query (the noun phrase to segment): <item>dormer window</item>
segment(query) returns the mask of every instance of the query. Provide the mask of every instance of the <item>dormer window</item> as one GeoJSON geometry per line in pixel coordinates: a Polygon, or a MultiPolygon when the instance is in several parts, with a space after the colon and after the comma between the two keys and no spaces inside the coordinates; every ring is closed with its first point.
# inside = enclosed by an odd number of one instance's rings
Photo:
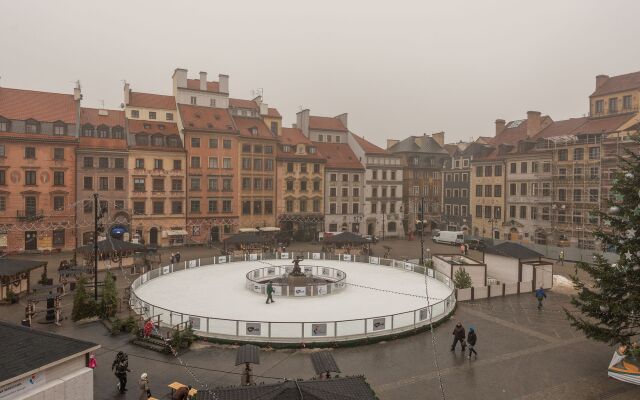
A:
{"type": "Polygon", "coordinates": [[[66,135],[66,128],[67,128],[65,123],[61,121],[59,121],[54,123],[53,128],[53,134],[57,136],[62,136],[66,135]]]}
{"type": "Polygon", "coordinates": [[[318,136],[318,140],[319,142],[323,142],[323,138],[324,139],[322,134],[319,134],[318,136]]]}
{"type": "Polygon", "coordinates": [[[26,121],[25,129],[27,133],[39,133],[40,131],[40,126],[38,122],[32,119],[26,121]]]}
{"type": "Polygon", "coordinates": [[[134,118],[139,118],[139,110],[131,110],[131,117],[134,118]]]}
{"type": "Polygon", "coordinates": [[[315,154],[316,152],[316,148],[314,146],[310,146],[308,149],[309,154],[315,154]]]}
{"type": "Polygon", "coordinates": [[[283,152],[287,153],[291,151],[291,149],[290,145],[286,144],[284,145],[283,146],[283,152]]]}
{"type": "Polygon", "coordinates": [[[256,135],[258,134],[258,130],[257,127],[254,127],[250,128],[250,130],[251,134],[255,136],[256,135]]]}
{"type": "Polygon", "coordinates": [[[136,135],[136,145],[145,146],[149,144],[148,137],[148,135],[141,134],[137,134],[139,135],[136,135]]]}
{"type": "Polygon", "coordinates": [[[88,124],[82,126],[82,136],[85,137],[93,137],[94,135],[94,128],[92,125],[88,124]]]}
{"type": "Polygon", "coordinates": [[[191,105],[195,105],[197,104],[197,100],[195,96],[191,96],[190,99],[190,103],[191,105]]]}
{"type": "Polygon", "coordinates": [[[11,125],[10,121],[0,116],[0,132],[8,132],[10,129],[11,125]]]}
{"type": "Polygon", "coordinates": [[[158,127],[159,130],[165,130],[165,126],[163,124],[159,124],[158,127]]]}
{"type": "Polygon", "coordinates": [[[335,138],[335,142],[338,143],[342,142],[341,141],[341,137],[337,135],[335,138]]]}
{"type": "Polygon", "coordinates": [[[124,137],[124,132],[122,127],[117,126],[112,129],[112,135],[114,139],[123,139],[124,137]]]}
{"type": "Polygon", "coordinates": [[[97,130],[98,136],[100,138],[108,138],[109,136],[109,128],[105,125],[100,125],[97,130]]]}
{"type": "Polygon", "coordinates": [[[152,140],[152,145],[155,146],[162,146],[164,143],[164,139],[162,135],[153,135],[152,140]]]}

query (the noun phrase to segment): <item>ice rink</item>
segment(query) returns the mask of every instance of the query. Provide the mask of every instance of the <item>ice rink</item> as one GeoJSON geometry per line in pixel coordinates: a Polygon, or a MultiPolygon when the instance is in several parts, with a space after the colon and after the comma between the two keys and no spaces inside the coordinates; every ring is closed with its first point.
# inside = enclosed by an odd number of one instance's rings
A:
{"type": "MultiPolygon", "coordinates": [[[[266,304],[264,296],[249,290],[245,286],[247,272],[270,265],[291,266],[291,260],[271,260],[267,261],[250,261],[211,265],[188,269],[161,276],[146,282],[134,291],[140,300],[161,308],[186,315],[233,320],[283,322],[327,322],[377,317],[403,313],[427,307],[425,295],[425,277],[421,274],[391,267],[364,263],[326,260],[305,260],[300,266],[312,265],[338,268],[346,273],[347,287],[335,293],[316,297],[275,297],[276,303],[266,304]],[[390,292],[402,292],[410,295],[399,294],[390,292]]],[[[427,278],[430,304],[438,303],[451,295],[452,289],[436,279],[427,278]]]]}

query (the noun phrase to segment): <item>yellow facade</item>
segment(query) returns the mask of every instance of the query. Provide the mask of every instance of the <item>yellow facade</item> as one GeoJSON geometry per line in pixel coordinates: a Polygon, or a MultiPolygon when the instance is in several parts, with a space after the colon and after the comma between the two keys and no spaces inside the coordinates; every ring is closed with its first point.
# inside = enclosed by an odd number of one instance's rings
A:
{"type": "Polygon", "coordinates": [[[473,225],[472,230],[474,236],[499,239],[503,239],[500,233],[505,216],[505,170],[503,160],[487,160],[485,161],[476,161],[472,162],[472,168],[470,184],[470,212],[472,216],[473,225]]]}

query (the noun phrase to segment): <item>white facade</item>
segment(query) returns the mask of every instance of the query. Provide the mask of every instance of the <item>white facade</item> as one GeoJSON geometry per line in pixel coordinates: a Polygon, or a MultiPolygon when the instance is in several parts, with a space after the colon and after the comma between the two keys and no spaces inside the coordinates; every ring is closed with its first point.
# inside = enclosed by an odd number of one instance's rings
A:
{"type": "Polygon", "coordinates": [[[173,92],[177,104],[187,104],[207,107],[224,108],[229,108],[229,76],[221,74],[219,76],[219,92],[215,92],[207,91],[207,72],[200,72],[199,81],[199,89],[189,89],[187,83],[187,69],[175,69],[173,76],[173,92]]]}

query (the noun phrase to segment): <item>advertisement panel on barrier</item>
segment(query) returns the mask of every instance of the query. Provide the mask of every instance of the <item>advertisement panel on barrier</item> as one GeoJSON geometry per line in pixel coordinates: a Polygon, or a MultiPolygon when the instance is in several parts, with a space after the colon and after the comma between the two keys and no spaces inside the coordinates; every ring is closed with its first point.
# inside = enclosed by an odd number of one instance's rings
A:
{"type": "Polygon", "coordinates": [[[253,271],[253,277],[255,278],[259,278],[261,274],[261,270],[258,269],[253,271]]]}
{"type": "Polygon", "coordinates": [[[198,317],[189,317],[189,322],[193,330],[200,330],[200,323],[201,319],[198,317]]]}
{"type": "Polygon", "coordinates": [[[246,334],[249,335],[254,335],[258,336],[261,335],[261,324],[259,323],[252,323],[248,322],[247,324],[246,322],[246,334]]]}
{"type": "Polygon", "coordinates": [[[258,260],[258,256],[259,255],[251,253],[253,254],[249,254],[249,260],[252,261],[256,261],[258,260]]]}
{"type": "Polygon", "coordinates": [[[289,259],[289,253],[280,253],[280,258],[283,259],[289,259]]]}
{"type": "Polygon", "coordinates": [[[148,273],[146,273],[142,275],[142,283],[145,283],[148,279],[148,273]]]}
{"type": "Polygon", "coordinates": [[[27,377],[15,382],[6,385],[0,388],[0,399],[14,399],[18,397],[27,393],[35,388],[43,386],[46,382],[46,377],[44,372],[41,372],[32,374],[27,377]]]}
{"type": "Polygon", "coordinates": [[[317,288],[317,294],[319,295],[323,295],[327,294],[328,290],[327,289],[327,285],[318,285],[317,288]]]}
{"type": "Polygon", "coordinates": [[[258,284],[253,284],[253,291],[257,293],[262,293],[262,286],[258,284]]]}
{"type": "Polygon", "coordinates": [[[380,262],[379,257],[369,257],[369,262],[372,264],[379,264],[380,262]]]}
{"type": "Polygon", "coordinates": [[[432,269],[427,269],[427,273],[429,277],[433,278],[434,276],[434,270],[432,269]]]}
{"type": "Polygon", "coordinates": [[[306,274],[311,274],[312,272],[312,267],[304,267],[303,272],[306,274]]]}
{"type": "Polygon", "coordinates": [[[327,276],[329,276],[330,272],[329,268],[327,267],[323,267],[322,270],[322,275],[327,276]]]}
{"type": "Polygon", "coordinates": [[[320,260],[321,258],[321,254],[319,253],[312,253],[312,259],[315,260],[320,260]]]}
{"type": "Polygon", "coordinates": [[[312,324],[312,336],[326,336],[327,332],[327,324],[312,324]]]}
{"type": "Polygon", "coordinates": [[[294,296],[306,296],[306,287],[295,287],[294,290],[294,296]]]}
{"type": "Polygon", "coordinates": [[[197,267],[197,261],[199,260],[195,260],[195,259],[193,260],[189,260],[188,264],[188,268],[193,268],[197,267]]]}
{"type": "Polygon", "coordinates": [[[412,270],[413,268],[413,264],[408,262],[404,262],[404,269],[407,270],[412,270]]]}
{"type": "Polygon", "coordinates": [[[274,276],[276,272],[275,273],[275,268],[268,268],[267,271],[267,275],[270,276],[274,276]]]}
{"type": "Polygon", "coordinates": [[[170,272],[170,266],[164,266],[162,269],[162,273],[163,275],[171,273],[170,272]]]}
{"type": "Polygon", "coordinates": [[[218,263],[226,263],[227,261],[227,256],[219,256],[218,259],[218,263]]]}
{"type": "Polygon", "coordinates": [[[352,256],[349,254],[343,254],[343,261],[350,261],[352,260],[352,256]]]}
{"type": "Polygon", "coordinates": [[[424,308],[420,310],[419,315],[419,320],[422,321],[430,318],[429,314],[429,310],[428,308],[424,308]]]}
{"type": "Polygon", "coordinates": [[[373,321],[373,331],[377,331],[386,329],[385,328],[386,320],[386,318],[375,318],[373,321]]]}

